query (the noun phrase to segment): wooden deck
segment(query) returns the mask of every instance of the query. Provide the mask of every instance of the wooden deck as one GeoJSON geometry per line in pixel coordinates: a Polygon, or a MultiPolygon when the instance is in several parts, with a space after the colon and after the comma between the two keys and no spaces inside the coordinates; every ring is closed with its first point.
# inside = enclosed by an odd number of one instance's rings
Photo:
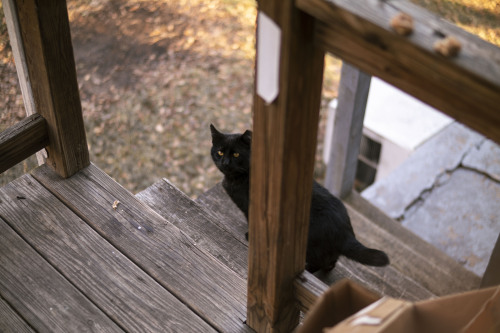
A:
{"type": "MultiPolygon", "coordinates": [[[[0,331],[30,332],[34,331],[61,332],[103,331],[150,332],[174,331],[191,332],[245,332],[253,331],[244,323],[246,316],[246,281],[248,270],[248,245],[244,237],[247,222],[218,184],[194,202],[166,180],[161,180],[136,196],[127,191],[93,164],[67,180],[63,179],[45,165],[0,189],[0,331]]],[[[368,244],[382,248],[389,253],[393,264],[386,268],[372,268],[342,258],[332,273],[316,276],[329,285],[346,276],[381,294],[411,300],[417,300],[476,288],[479,284],[479,278],[412,234],[391,224],[391,220],[373,209],[363,212],[361,198],[355,197],[346,202],[358,237],[368,244]]],[[[306,310],[310,304],[300,304],[306,310]]]]}
{"type": "Polygon", "coordinates": [[[0,331],[83,332],[123,331],[132,332],[208,332],[212,331],[239,332],[252,331],[244,324],[246,313],[246,283],[244,279],[198,247],[195,241],[140,201],[96,167],[92,165],[70,178],[63,180],[46,166],[39,167],[30,175],[25,175],[4,187],[0,191],[0,331]],[[118,207],[113,208],[114,201],[119,201],[118,207]]]}

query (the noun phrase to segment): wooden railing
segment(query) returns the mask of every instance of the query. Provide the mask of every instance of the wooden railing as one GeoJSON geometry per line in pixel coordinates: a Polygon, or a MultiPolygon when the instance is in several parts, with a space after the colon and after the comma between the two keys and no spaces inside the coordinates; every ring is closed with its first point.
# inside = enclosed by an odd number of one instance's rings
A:
{"type": "MultiPolygon", "coordinates": [[[[500,142],[500,50],[470,34],[405,1],[297,0],[259,0],[259,22],[271,20],[278,28],[265,32],[258,30],[258,40],[267,33],[272,33],[279,44],[279,68],[274,68],[258,55],[270,55],[266,50],[257,50],[256,73],[256,92],[254,100],[254,129],[252,152],[249,226],[250,240],[248,290],[248,324],[258,332],[289,332],[299,323],[297,302],[303,306],[319,293],[303,284],[313,278],[306,274],[297,278],[304,268],[313,162],[316,140],[324,54],[329,51],[351,65],[344,65],[337,112],[340,118],[337,145],[332,145],[336,163],[328,172],[327,185],[332,192],[342,196],[351,191],[354,178],[353,166],[357,158],[370,75],[377,76],[444,112],[495,141],[500,142]],[[277,73],[279,91],[274,101],[262,94],[259,66],[266,66],[266,70],[277,73]],[[449,58],[436,53],[433,49],[434,41],[452,35],[461,42],[461,50],[456,57],[449,58]],[[413,33],[408,36],[397,35],[390,27],[390,20],[401,11],[413,16],[414,26],[413,33]]],[[[500,252],[498,244],[492,258],[500,252]]],[[[500,282],[498,271],[494,280],[500,282]]],[[[274,75],[264,74],[272,80],[274,75]]]]}
{"type": "Polygon", "coordinates": [[[90,164],[75,68],[66,4],[65,0],[44,1],[43,4],[35,0],[20,1],[10,0],[2,1],[10,39],[26,110],[29,117],[13,127],[3,132],[0,137],[0,172],[4,171],[42,148],[47,148],[47,164],[51,166],[63,177],[68,177],[90,164]]]}
{"type": "MultiPolygon", "coordinates": [[[[351,190],[354,177],[352,164],[357,155],[369,75],[375,75],[430,104],[496,141],[500,142],[500,53],[499,49],[467,33],[404,1],[372,0],[259,0],[259,12],[278,27],[279,63],[276,69],[278,95],[267,102],[256,92],[254,100],[254,131],[252,147],[248,295],[248,325],[260,332],[290,332],[299,322],[299,309],[306,311],[326,286],[304,270],[312,182],[325,52],[331,52],[352,65],[344,65],[338,112],[343,113],[342,131],[337,131],[341,145],[334,147],[332,152],[338,164],[328,171],[338,176],[326,181],[332,192],[343,195],[351,190]],[[435,39],[454,35],[463,45],[457,58],[446,58],[435,53],[431,48],[435,39]],[[389,20],[401,10],[414,16],[415,26],[413,34],[408,37],[399,36],[389,28],[389,20]]],[[[68,177],[90,164],[79,97],[65,1],[2,0],[25,103],[29,117],[0,135],[1,172],[45,146],[48,152],[47,162],[63,177],[68,177]]],[[[489,274],[489,283],[498,283],[498,272],[489,274]]],[[[500,248],[498,242],[492,259],[499,256],[500,248]]],[[[257,58],[257,73],[263,59],[257,58]]]]}

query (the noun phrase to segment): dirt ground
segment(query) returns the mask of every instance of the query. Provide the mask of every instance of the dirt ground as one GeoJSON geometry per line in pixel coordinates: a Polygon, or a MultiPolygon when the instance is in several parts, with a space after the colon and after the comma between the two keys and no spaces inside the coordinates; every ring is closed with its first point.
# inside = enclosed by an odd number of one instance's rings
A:
{"type": "MultiPolygon", "coordinates": [[[[91,160],[125,187],[135,193],[145,188],[164,176],[190,196],[196,196],[219,181],[221,177],[209,157],[210,141],[209,123],[226,132],[244,131],[252,125],[251,115],[254,59],[255,0],[126,0],[68,0],[68,7],[77,71],[91,160]]],[[[4,22],[0,26],[0,131],[24,117],[23,104],[12,59],[4,22]]],[[[324,167],[320,160],[326,113],[326,103],[336,96],[341,62],[328,56],[325,74],[322,117],[318,142],[317,176],[321,177],[324,167]]],[[[0,186],[36,166],[36,158],[31,158],[0,176],[0,186]]],[[[492,42],[500,35],[496,13],[500,13],[500,4],[490,10],[487,8],[472,14],[485,16],[493,32],[492,42]]],[[[449,16],[454,9],[436,6],[435,10],[449,16]]],[[[421,4],[431,7],[448,1],[428,1],[420,0],[421,4]]],[[[469,17],[467,13],[455,18],[459,24],[462,17],[469,17]]],[[[477,21],[473,21],[473,29],[477,28],[477,21]]],[[[4,18],[0,9],[0,22],[4,18]]],[[[487,0],[487,5],[497,0],[487,0]]]]}

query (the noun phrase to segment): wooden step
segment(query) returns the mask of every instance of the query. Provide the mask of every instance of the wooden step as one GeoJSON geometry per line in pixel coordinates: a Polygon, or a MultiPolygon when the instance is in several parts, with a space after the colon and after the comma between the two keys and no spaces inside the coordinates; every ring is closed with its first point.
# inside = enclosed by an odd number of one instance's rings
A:
{"type": "MultiPolygon", "coordinates": [[[[462,267],[443,253],[425,242],[393,220],[379,215],[371,215],[385,222],[375,222],[356,210],[348,203],[347,206],[357,237],[367,245],[382,249],[388,253],[391,260],[391,266],[383,268],[368,267],[344,258],[340,259],[335,269],[328,274],[316,273],[316,276],[326,283],[331,284],[345,277],[352,279],[383,295],[411,300],[425,299],[437,295],[443,295],[477,288],[479,284],[479,278],[462,267]]],[[[195,201],[204,206],[209,214],[213,216],[219,223],[225,225],[226,230],[230,230],[239,239],[243,239],[247,229],[245,217],[232,202],[219,183],[195,201]]]]}
{"type": "Polygon", "coordinates": [[[203,206],[192,200],[166,179],[162,179],[141,192],[137,193],[136,197],[147,204],[163,217],[176,226],[192,238],[200,248],[204,249],[242,277],[246,279],[248,267],[247,244],[244,237],[235,237],[235,232],[225,224],[221,223],[223,220],[213,216],[203,206]]]}
{"type": "Polygon", "coordinates": [[[384,249],[391,259],[391,264],[401,271],[407,274],[437,295],[441,296],[479,288],[481,279],[474,273],[466,269],[454,259],[421,238],[388,216],[357,193],[353,191],[345,200],[354,227],[360,240],[371,246],[378,246],[384,249]]]}
{"type": "MultiPolygon", "coordinates": [[[[99,310],[105,319],[111,319],[110,326],[127,331],[192,331],[251,332],[244,323],[246,316],[246,281],[208,253],[200,249],[192,239],[173,224],[159,215],[95,166],[91,165],[70,178],[64,180],[44,165],[0,190],[0,223],[22,237],[10,242],[5,241],[7,233],[0,232],[0,246],[4,246],[0,260],[10,260],[11,268],[2,263],[0,270],[0,299],[29,323],[51,321],[49,304],[43,302],[47,294],[78,301],[82,308],[71,306],[66,311],[65,302],[53,301],[55,311],[63,311],[74,313],[76,326],[82,320],[89,325],[100,321],[99,310]],[[27,253],[23,248],[8,257],[3,256],[12,244],[22,243],[19,239],[25,242],[25,247],[34,249],[45,261],[32,259],[61,275],[59,280],[53,279],[56,286],[71,285],[75,290],[75,295],[81,293],[84,300],[80,302],[78,297],[61,291],[53,284],[37,283],[36,274],[38,266],[26,275],[15,274],[14,278],[8,279],[16,264],[16,256],[27,253]],[[40,315],[30,307],[41,307],[40,315]],[[22,290],[15,290],[19,279],[22,290]],[[36,295],[24,297],[23,292],[36,295]]],[[[74,320],[64,313],[65,317],[48,329],[40,323],[40,331],[64,331],[64,320],[74,320]]],[[[40,272],[41,277],[50,276],[40,272]]],[[[74,331],[93,330],[87,328],[74,331]]]]}
{"type": "MultiPolygon", "coordinates": [[[[391,266],[383,268],[377,268],[365,266],[349,260],[341,257],[335,269],[325,276],[320,273],[316,273],[316,276],[326,283],[331,284],[343,278],[349,278],[383,295],[411,300],[417,300],[424,299],[435,296],[434,294],[407,276],[403,274],[391,266]]],[[[247,230],[247,223],[245,218],[241,212],[234,204],[227,195],[221,185],[222,184],[218,184],[211,189],[200,196],[196,202],[205,207],[206,210],[218,224],[222,224],[227,230],[233,233],[234,237],[243,241],[247,230]]]]}
{"type": "MultiPolygon", "coordinates": [[[[37,331],[115,331],[120,332],[125,328],[130,331],[160,331],[168,327],[175,330],[188,330],[192,327],[212,331],[210,325],[196,315],[184,304],[109,243],[30,175],[25,175],[0,190],[0,214],[2,218],[0,228],[1,294],[37,331]]],[[[124,230],[119,227],[119,221],[114,221],[109,228],[121,232],[121,236],[127,236],[124,230]]]]}

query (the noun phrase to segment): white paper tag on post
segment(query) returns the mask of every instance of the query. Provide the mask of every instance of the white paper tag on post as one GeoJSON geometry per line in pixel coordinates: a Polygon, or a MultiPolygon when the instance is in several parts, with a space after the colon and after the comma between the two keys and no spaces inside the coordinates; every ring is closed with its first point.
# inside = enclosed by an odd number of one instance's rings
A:
{"type": "Polygon", "coordinates": [[[281,30],[277,24],[263,12],[259,12],[258,17],[257,56],[257,94],[268,104],[272,103],[277,97],[279,93],[279,74],[280,60],[281,38],[281,30]]]}

